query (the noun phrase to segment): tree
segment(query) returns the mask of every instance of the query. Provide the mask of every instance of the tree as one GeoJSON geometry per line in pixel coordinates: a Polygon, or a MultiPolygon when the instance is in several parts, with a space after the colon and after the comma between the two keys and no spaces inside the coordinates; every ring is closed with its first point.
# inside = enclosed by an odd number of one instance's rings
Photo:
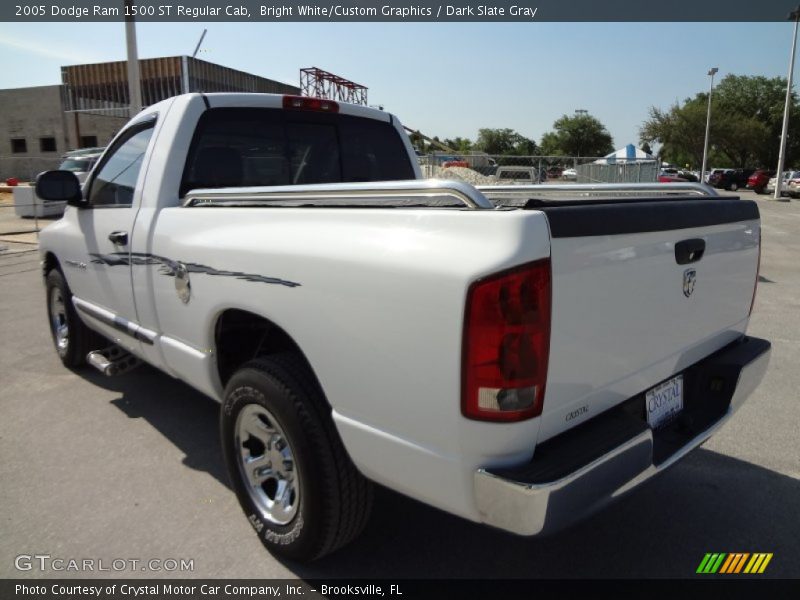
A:
{"type": "Polygon", "coordinates": [[[425,152],[426,144],[425,140],[419,133],[415,132],[409,132],[409,139],[413,147],[423,153],[425,152]]]}
{"type": "Polygon", "coordinates": [[[478,137],[474,145],[475,149],[479,150],[491,155],[535,155],[539,154],[539,149],[534,140],[527,138],[510,128],[496,129],[483,128],[479,130],[478,137]]]}
{"type": "Polygon", "coordinates": [[[706,111],[701,102],[693,101],[687,101],[684,106],[674,105],[666,111],[652,106],[649,111],[650,117],[643,125],[640,130],[640,136],[643,143],[658,142],[662,145],[660,152],[661,158],[677,165],[687,163],[699,165],[702,161],[705,131],[706,111]]]}
{"type": "MultiPolygon", "coordinates": [[[[777,77],[727,75],[714,89],[712,99],[712,113],[709,135],[709,164],[718,164],[724,162],[737,167],[758,166],[770,166],[777,163],[779,140],[781,134],[786,84],[787,80],[777,77]]],[[[649,117],[640,128],[641,141],[662,143],[662,156],[681,165],[684,157],[696,165],[701,165],[709,94],[702,92],[665,111],[651,106],[649,117]]],[[[790,136],[787,145],[787,165],[800,159],[800,136],[790,136]]],[[[790,111],[790,122],[795,122],[800,113],[797,97],[793,94],[790,111]]]]}
{"type": "Polygon", "coordinates": [[[553,123],[553,131],[544,134],[541,143],[543,154],[550,156],[603,156],[613,151],[613,138],[602,123],[594,117],[586,113],[572,116],[564,115],[553,123]]]}
{"type": "Polygon", "coordinates": [[[458,152],[465,153],[470,152],[473,148],[473,142],[467,138],[463,138],[458,136],[454,138],[445,138],[442,143],[447,146],[458,152]]]}

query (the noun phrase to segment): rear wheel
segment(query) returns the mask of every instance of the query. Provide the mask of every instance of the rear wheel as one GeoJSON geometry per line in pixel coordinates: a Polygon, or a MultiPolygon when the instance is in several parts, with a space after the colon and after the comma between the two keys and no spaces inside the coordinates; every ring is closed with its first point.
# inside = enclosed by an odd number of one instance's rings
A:
{"type": "Polygon", "coordinates": [[[729,187],[730,191],[737,191],[739,186],[738,185],[736,182],[732,182],[729,187]]]}
{"type": "Polygon", "coordinates": [[[300,358],[290,353],[252,360],[234,374],[226,387],[221,417],[221,434],[224,457],[238,499],[248,519],[264,545],[272,552],[295,560],[312,560],[334,551],[358,535],[368,520],[372,499],[372,485],[357,470],[348,456],[331,419],[330,409],[313,375],[300,358]]]}

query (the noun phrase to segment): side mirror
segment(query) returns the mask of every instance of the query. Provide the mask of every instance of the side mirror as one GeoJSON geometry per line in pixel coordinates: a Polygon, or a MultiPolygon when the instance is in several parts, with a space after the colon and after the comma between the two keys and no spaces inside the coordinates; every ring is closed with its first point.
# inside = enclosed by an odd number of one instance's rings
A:
{"type": "Polygon", "coordinates": [[[45,200],[56,201],[66,201],[68,205],[79,207],[85,207],[87,203],[83,198],[81,185],[75,174],[70,171],[54,170],[44,172],[38,175],[35,188],[37,196],[45,200]]]}

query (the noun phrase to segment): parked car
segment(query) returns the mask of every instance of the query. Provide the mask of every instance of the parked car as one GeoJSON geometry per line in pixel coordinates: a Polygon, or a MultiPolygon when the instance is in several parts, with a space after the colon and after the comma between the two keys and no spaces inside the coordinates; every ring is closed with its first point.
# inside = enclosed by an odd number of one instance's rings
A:
{"type": "Polygon", "coordinates": [[[786,188],[786,194],[792,198],[796,198],[800,197],[800,172],[793,172],[789,179],[785,182],[786,188]]]}
{"type": "Polygon", "coordinates": [[[683,183],[687,181],[687,180],[681,177],[675,175],[667,174],[658,174],[657,180],[661,183],[683,183]]]}
{"type": "Polygon", "coordinates": [[[576,169],[572,168],[568,168],[563,170],[561,174],[561,178],[567,180],[571,180],[573,181],[577,179],[577,174],[576,169]]]}
{"type": "Polygon", "coordinates": [[[699,182],[699,176],[695,172],[686,170],[681,170],[677,172],[677,176],[687,181],[692,182],[699,182]]]}
{"type": "Polygon", "coordinates": [[[562,177],[563,172],[564,168],[560,166],[550,166],[546,171],[547,178],[552,179],[557,179],[562,177]]]}
{"type": "Polygon", "coordinates": [[[537,168],[526,166],[499,166],[496,170],[493,180],[498,183],[519,185],[540,183],[547,179],[544,170],[540,173],[537,168]]]}
{"type": "Polygon", "coordinates": [[[449,160],[451,161],[446,161],[441,164],[443,168],[457,167],[464,168],[469,168],[469,163],[464,160],[449,160]]]}
{"type": "Polygon", "coordinates": [[[81,183],[85,181],[89,173],[96,163],[102,154],[105,148],[101,147],[95,147],[80,149],[66,153],[62,157],[62,161],[58,169],[73,172],[81,183]]]}
{"type": "Polygon", "coordinates": [[[657,179],[658,182],[662,183],[685,182],[689,180],[680,176],[678,169],[670,167],[665,167],[660,169],[657,179]]]}
{"type": "Polygon", "coordinates": [[[705,177],[705,183],[710,184],[712,176],[718,175],[722,173],[732,169],[718,168],[713,168],[706,172],[705,177]]]}
{"type": "MultiPolygon", "coordinates": [[[[761,220],[755,201],[675,195],[654,200],[652,189],[635,198],[614,185],[596,186],[604,202],[586,202],[587,192],[527,207],[539,185],[476,188],[464,182],[425,180],[400,120],[383,111],[315,98],[266,94],[196,93],[175,96],[146,108],[122,128],[82,188],[73,172],[51,171],[39,175],[35,191],[44,199],[69,202],[63,218],[41,231],[39,245],[49,327],[58,357],[67,368],[88,364],[109,377],[147,362],[220,401],[220,444],[231,485],[255,534],[271,552],[296,560],[313,560],[351,542],[367,523],[375,482],[458,516],[521,535],[545,534],[589,515],[669,467],[711,437],[757,387],[768,367],[770,342],[745,335],[758,283],[761,220]]],[[[692,474],[673,470],[667,502],[694,495],[692,474]]],[[[113,492],[113,483],[99,473],[86,504],[113,492]]],[[[79,431],[80,421],[62,422],[84,438],[105,427],[101,421],[79,431]]],[[[420,540],[425,524],[407,521],[408,535],[420,540]]],[[[648,525],[639,518],[621,526],[637,532],[648,525]]],[[[660,517],[664,506],[656,503],[645,510],[660,517]]],[[[716,511],[716,502],[696,511],[716,511]]]]}
{"type": "Polygon", "coordinates": [[[485,153],[476,151],[472,151],[460,158],[467,163],[467,167],[475,170],[484,169],[490,167],[496,167],[497,163],[494,158],[485,153]]]}
{"type": "Polygon", "coordinates": [[[770,179],[776,175],[776,171],[772,170],[758,169],[748,178],[746,187],[753,190],[756,194],[762,194],[764,191],[770,179]]]}
{"type": "Polygon", "coordinates": [[[753,173],[754,169],[729,169],[712,175],[709,180],[709,184],[716,188],[724,189],[730,191],[735,191],[742,187],[746,186],[749,178],[753,173]]]}
{"type": "MultiPolygon", "coordinates": [[[[796,178],[800,178],[800,171],[783,171],[783,179],[781,187],[781,196],[788,196],[788,185],[789,181],[796,178]]],[[[767,194],[774,194],[777,183],[777,177],[773,176],[768,182],[763,191],[767,194]]]]}
{"type": "Polygon", "coordinates": [[[429,156],[431,156],[432,164],[444,167],[448,166],[462,166],[460,163],[464,162],[463,166],[470,166],[468,164],[463,157],[455,155],[437,154],[433,154],[429,156]],[[460,164],[453,164],[458,163],[460,164]]]}

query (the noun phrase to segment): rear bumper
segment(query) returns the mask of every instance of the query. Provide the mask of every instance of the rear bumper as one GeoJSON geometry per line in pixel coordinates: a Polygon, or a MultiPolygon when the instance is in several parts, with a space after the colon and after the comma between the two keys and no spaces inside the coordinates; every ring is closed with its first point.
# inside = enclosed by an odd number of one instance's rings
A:
{"type": "Polygon", "coordinates": [[[537,447],[536,455],[530,463],[509,469],[479,469],[474,476],[475,496],[481,520],[487,524],[522,535],[535,535],[559,529],[593,512],[669,467],[711,437],[732,415],[760,383],[767,369],[771,350],[769,342],[755,338],[745,338],[684,371],[685,387],[684,409],[681,419],[662,430],[654,431],[647,426],[644,416],[643,394],[537,447]]]}

